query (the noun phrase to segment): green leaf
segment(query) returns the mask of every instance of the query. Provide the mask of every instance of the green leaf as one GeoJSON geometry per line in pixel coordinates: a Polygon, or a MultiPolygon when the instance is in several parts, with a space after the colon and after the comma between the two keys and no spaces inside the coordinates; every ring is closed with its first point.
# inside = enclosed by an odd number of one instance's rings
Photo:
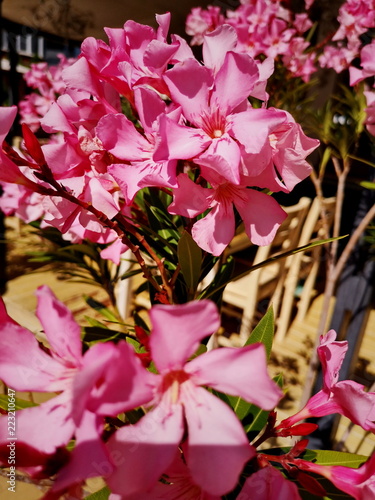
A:
{"type": "Polygon", "coordinates": [[[351,453],[342,452],[331,450],[313,450],[315,454],[315,460],[318,464],[325,465],[340,465],[353,468],[357,468],[367,461],[368,457],[362,455],[358,455],[351,453]]]}
{"type": "Polygon", "coordinates": [[[95,326],[84,327],[84,336],[83,340],[90,345],[94,345],[95,343],[111,341],[124,337],[123,333],[106,328],[95,326]]]}
{"type": "Polygon", "coordinates": [[[204,299],[209,298],[213,301],[219,306],[221,302],[224,287],[231,281],[235,263],[233,258],[231,255],[224,264],[220,266],[218,271],[213,281],[202,291],[198,297],[200,299],[204,299]]]}
{"type": "MultiPolygon", "coordinates": [[[[271,264],[276,261],[298,253],[303,252],[312,248],[328,243],[348,237],[348,235],[344,235],[339,237],[330,238],[313,242],[277,255],[270,258],[253,266],[246,271],[237,275],[236,274],[236,279],[246,276],[248,273],[256,270],[271,264]]],[[[200,295],[198,299],[206,298],[210,298],[211,300],[215,300],[211,297],[218,292],[226,286],[231,280],[232,276],[230,278],[225,280],[220,280],[220,283],[215,284],[213,288],[210,284],[200,295]]]]}
{"type": "Polygon", "coordinates": [[[375,190],[375,183],[368,181],[362,181],[358,183],[360,184],[359,185],[367,189],[375,190]]]}
{"type": "Polygon", "coordinates": [[[85,295],[84,299],[89,306],[98,312],[104,317],[111,321],[116,322],[118,322],[118,319],[105,305],[89,296],[85,295]]]}
{"type": "MultiPolygon", "coordinates": [[[[30,401],[29,401],[17,398],[13,398],[15,399],[14,406],[15,404],[15,410],[19,410],[30,407],[37,406],[39,405],[35,403],[30,401]]],[[[10,410],[9,409],[9,396],[7,395],[0,395],[0,408],[6,411],[10,410]]]]}
{"type": "Polygon", "coordinates": [[[86,497],[85,496],[85,500],[108,500],[109,496],[111,492],[107,486],[100,490],[86,497]]]}
{"type": "MultiPolygon", "coordinates": [[[[253,441],[260,431],[264,428],[266,424],[268,419],[269,411],[265,411],[253,404],[252,404],[246,416],[242,421],[242,423],[250,441],[253,441]]],[[[280,388],[283,384],[283,378],[281,374],[273,379],[280,388]]]]}
{"type": "Polygon", "coordinates": [[[274,334],[274,317],[272,305],[253,330],[245,344],[245,346],[259,342],[264,344],[266,351],[267,355],[267,359],[269,359],[271,354],[273,340],[274,334]]]}
{"type": "Polygon", "coordinates": [[[127,279],[131,277],[139,274],[143,272],[143,270],[141,269],[134,269],[129,271],[128,271],[121,275],[120,279],[123,280],[127,279]]]}
{"type": "Polygon", "coordinates": [[[190,295],[194,295],[198,284],[201,272],[202,252],[200,248],[196,243],[188,232],[184,231],[178,243],[177,252],[179,262],[184,279],[189,291],[190,295]]]}

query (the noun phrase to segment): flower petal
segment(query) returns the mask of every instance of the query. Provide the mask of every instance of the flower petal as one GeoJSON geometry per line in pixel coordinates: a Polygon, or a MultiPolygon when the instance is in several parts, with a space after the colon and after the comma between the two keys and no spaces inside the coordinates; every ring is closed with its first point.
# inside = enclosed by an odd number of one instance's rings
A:
{"type": "Polygon", "coordinates": [[[58,391],[66,388],[66,382],[64,379],[58,380],[66,373],[66,367],[43,351],[39,346],[34,334],[13,322],[5,322],[0,324],[0,379],[4,381],[8,386],[18,391],[58,391]]]}
{"type": "Polygon", "coordinates": [[[228,348],[216,349],[197,357],[187,364],[185,371],[194,375],[200,385],[207,385],[219,391],[241,397],[247,401],[255,404],[261,408],[266,410],[270,410],[274,408],[284,393],[270,378],[267,371],[267,363],[264,344],[254,344],[240,348],[228,348]],[[256,379],[256,384],[252,383],[256,379]]]}
{"type": "Polygon", "coordinates": [[[216,306],[213,302],[206,300],[202,300],[174,306],[164,305],[157,305],[152,308],[149,313],[152,325],[152,332],[150,338],[150,345],[152,356],[156,366],[160,372],[169,369],[181,369],[189,357],[195,352],[199,345],[200,340],[213,334],[220,327],[220,320],[218,311],[216,306]]]}
{"type": "Polygon", "coordinates": [[[235,231],[235,218],[232,203],[220,203],[215,206],[206,216],[196,222],[192,229],[192,237],[201,248],[206,251],[211,253],[216,256],[220,256],[230,242],[234,235],[235,231]]]}
{"type": "Polygon", "coordinates": [[[187,463],[194,482],[213,495],[223,495],[231,491],[236,485],[245,463],[255,455],[255,451],[248,442],[246,435],[240,422],[232,411],[225,403],[202,388],[196,387],[193,400],[198,399],[198,404],[189,398],[181,397],[184,403],[186,418],[188,425],[188,438],[187,463]]]}
{"type": "MultiPolygon", "coordinates": [[[[26,443],[28,447],[43,453],[51,454],[59,447],[67,444],[73,435],[75,427],[71,414],[72,410],[71,404],[70,393],[67,391],[45,402],[38,406],[17,411],[16,422],[16,430],[17,442],[26,443]]],[[[6,425],[7,417],[0,417],[0,443],[6,442],[9,438],[9,434],[6,425]]]]}
{"type": "Polygon", "coordinates": [[[148,413],[135,425],[123,427],[112,436],[107,445],[115,470],[106,481],[114,493],[132,496],[151,489],[173,461],[184,430],[182,406],[178,404],[171,409],[160,405],[148,413]]]}
{"type": "Polygon", "coordinates": [[[36,293],[38,300],[37,315],[42,325],[53,353],[57,355],[64,362],[75,366],[79,365],[82,357],[81,329],[74,319],[70,310],[60,301],[56,297],[50,289],[46,286],[40,286],[36,293]]]}

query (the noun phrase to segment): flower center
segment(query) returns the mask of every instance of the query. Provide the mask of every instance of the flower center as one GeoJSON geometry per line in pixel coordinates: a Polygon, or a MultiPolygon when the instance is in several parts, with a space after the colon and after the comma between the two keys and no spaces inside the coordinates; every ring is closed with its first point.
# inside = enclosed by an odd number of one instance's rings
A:
{"type": "Polygon", "coordinates": [[[178,401],[180,393],[180,386],[186,381],[190,379],[190,375],[182,370],[175,370],[171,371],[164,375],[161,389],[163,393],[169,391],[171,399],[172,404],[174,404],[178,401]]]}

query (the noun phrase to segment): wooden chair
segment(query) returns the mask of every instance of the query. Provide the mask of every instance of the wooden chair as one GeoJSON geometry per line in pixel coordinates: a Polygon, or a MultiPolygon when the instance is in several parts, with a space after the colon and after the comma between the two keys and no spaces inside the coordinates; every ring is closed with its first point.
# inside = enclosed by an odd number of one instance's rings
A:
{"type": "MultiPolygon", "coordinates": [[[[226,286],[223,295],[223,312],[242,317],[239,336],[243,342],[247,339],[253,326],[258,303],[265,298],[269,298],[277,314],[282,295],[286,270],[290,263],[290,257],[284,259],[280,259],[269,265],[251,272],[233,281],[226,286]],[[236,313],[229,305],[242,309],[242,313],[236,313]]],[[[271,257],[295,248],[299,239],[302,226],[307,214],[311,202],[309,198],[303,197],[296,205],[283,208],[287,213],[287,217],[281,225],[273,241],[270,245],[258,248],[253,264],[258,264],[271,257]]]]}
{"type": "MultiPolygon", "coordinates": [[[[298,306],[297,320],[303,320],[305,317],[313,297],[316,293],[314,289],[321,259],[323,246],[318,246],[304,252],[299,252],[293,256],[290,265],[285,281],[285,288],[279,316],[277,319],[276,340],[280,343],[284,338],[290,325],[294,304],[298,306]]],[[[300,247],[308,244],[314,240],[324,239],[329,237],[329,232],[333,224],[336,201],[336,197],[332,197],[321,200],[315,197],[303,226],[299,240],[296,246],[300,247]],[[324,220],[321,215],[324,211],[324,220]]]]}

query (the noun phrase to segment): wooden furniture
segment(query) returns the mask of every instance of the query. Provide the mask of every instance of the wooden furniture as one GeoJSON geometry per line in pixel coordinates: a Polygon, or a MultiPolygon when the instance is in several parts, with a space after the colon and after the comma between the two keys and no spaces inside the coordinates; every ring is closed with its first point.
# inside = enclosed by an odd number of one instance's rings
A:
{"type": "MultiPolygon", "coordinates": [[[[255,315],[259,301],[269,297],[277,314],[281,300],[287,269],[291,262],[291,257],[276,260],[271,264],[251,272],[234,280],[226,286],[223,295],[223,311],[230,314],[239,315],[229,306],[234,306],[242,310],[242,316],[241,327],[239,332],[241,340],[246,341],[254,325],[255,315]]],[[[270,245],[258,248],[253,264],[257,264],[277,255],[296,247],[300,236],[302,226],[311,203],[309,198],[303,197],[297,204],[289,207],[283,207],[288,215],[281,225],[273,241],[270,245]]]]}
{"type": "MultiPolygon", "coordinates": [[[[314,287],[316,283],[319,268],[323,253],[323,246],[320,245],[303,252],[298,253],[293,256],[285,281],[283,299],[279,316],[277,319],[277,330],[276,340],[280,342],[285,336],[291,321],[293,307],[296,305],[298,309],[297,318],[300,321],[304,319],[312,299],[316,293],[314,287]]],[[[336,197],[321,199],[315,198],[312,204],[303,226],[297,247],[301,247],[314,241],[328,238],[333,222],[336,203],[336,197]]]]}

